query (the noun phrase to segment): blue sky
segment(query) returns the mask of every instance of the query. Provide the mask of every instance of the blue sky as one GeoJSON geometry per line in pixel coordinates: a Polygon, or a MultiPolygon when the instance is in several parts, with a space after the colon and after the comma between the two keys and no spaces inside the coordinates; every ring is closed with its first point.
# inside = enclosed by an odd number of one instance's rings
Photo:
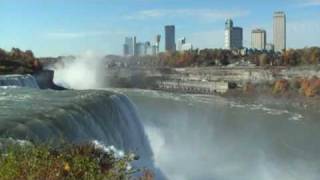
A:
{"type": "Polygon", "coordinates": [[[244,27],[244,46],[250,46],[250,31],[254,28],[261,28],[266,29],[268,42],[272,42],[272,11],[283,10],[287,15],[287,45],[293,49],[308,46],[320,46],[320,0],[216,0],[89,0],[0,0],[0,47],[8,50],[12,47],[18,47],[22,49],[31,49],[39,56],[53,56],[75,54],[80,54],[88,50],[102,54],[121,54],[123,41],[125,36],[136,35],[139,41],[152,41],[156,34],[164,34],[164,24],[176,24],[176,38],[186,36],[188,42],[192,42],[196,48],[223,48],[223,38],[224,22],[226,18],[232,18],[236,26],[244,27]]]}

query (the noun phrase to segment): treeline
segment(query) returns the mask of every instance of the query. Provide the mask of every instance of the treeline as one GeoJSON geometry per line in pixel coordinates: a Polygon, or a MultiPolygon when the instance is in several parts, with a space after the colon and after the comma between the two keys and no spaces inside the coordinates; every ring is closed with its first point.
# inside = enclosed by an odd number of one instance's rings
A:
{"type": "Polygon", "coordinates": [[[32,74],[42,69],[42,66],[38,59],[34,56],[33,52],[30,50],[23,51],[17,48],[13,48],[8,52],[0,48],[0,74],[32,74]]]}
{"type": "Polygon", "coordinates": [[[290,49],[283,53],[278,53],[271,51],[244,50],[238,51],[233,51],[222,49],[211,49],[195,50],[183,52],[165,53],[161,53],[157,56],[131,57],[122,58],[122,62],[126,62],[128,66],[145,66],[147,67],[154,66],[181,67],[196,67],[219,66],[224,66],[235,63],[245,62],[246,65],[250,64],[260,66],[296,66],[301,65],[320,64],[320,47],[309,47],[311,48],[295,49],[290,49]]]}

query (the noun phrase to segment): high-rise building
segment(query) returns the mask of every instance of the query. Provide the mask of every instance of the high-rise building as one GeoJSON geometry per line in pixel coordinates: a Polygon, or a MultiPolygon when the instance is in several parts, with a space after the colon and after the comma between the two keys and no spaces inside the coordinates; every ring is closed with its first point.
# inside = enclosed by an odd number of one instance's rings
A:
{"type": "Polygon", "coordinates": [[[239,49],[243,48],[243,29],[240,27],[234,27],[232,30],[231,36],[230,40],[231,38],[231,48],[234,49],[239,49]]]}
{"type": "Polygon", "coordinates": [[[186,43],[182,45],[181,50],[182,52],[186,51],[190,51],[193,50],[193,45],[190,43],[186,43]]]}
{"type": "Polygon", "coordinates": [[[266,46],[266,50],[269,51],[274,51],[274,45],[270,43],[267,43],[266,46]]]}
{"type": "Polygon", "coordinates": [[[253,31],[252,29],[251,36],[251,48],[254,49],[261,50],[265,50],[266,48],[266,31],[262,29],[254,29],[253,31]]]}
{"type": "Polygon", "coordinates": [[[182,51],[182,47],[185,43],[186,45],[186,38],[184,37],[179,39],[178,38],[177,49],[178,51],[182,51]]]}
{"type": "Polygon", "coordinates": [[[152,45],[151,49],[152,47],[152,55],[155,56],[158,54],[157,48],[158,49],[156,45],[152,45]]]}
{"type": "Polygon", "coordinates": [[[128,44],[124,44],[123,47],[123,52],[124,56],[129,56],[130,55],[129,50],[129,45],[128,44]]]}
{"type": "Polygon", "coordinates": [[[135,56],[144,56],[145,54],[145,43],[139,42],[137,43],[136,44],[136,51],[135,56]]]}
{"type": "Polygon", "coordinates": [[[148,40],[146,43],[145,41],[145,46],[144,55],[152,55],[153,54],[152,51],[152,47],[150,42],[148,40]]]}
{"type": "Polygon", "coordinates": [[[123,47],[124,49],[123,51],[125,56],[134,56],[136,52],[136,37],[134,36],[132,37],[126,37],[125,39],[125,43],[123,47]]]}
{"type": "Polygon", "coordinates": [[[181,52],[185,51],[189,51],[193,49],[193,45],[191,43],[187,43],[186,39],[184,36],[182,39],[181,37],[178,41],[177,46],[177,50],[181,52]]]}
{"type": "Polygon", "coordinates": [[[235,27],[233,26],[233,22],[231,19],[227,19],[225,23],[225,48],[228,49],[241,49],[243,46],[243,31],[241,27],[235,27]]]}
{"type": "Polygon", "coordinates": [[[169,26],[165,26],[165,50],[168,52],[174,52],[176,51],[175,38],[175,26],[173,25],[167,25],[169,26]]]}
{"type": "Polygon", "coordinates": [[[286,16],[284,12],[274,12],[273,17],[273,40],[274,50],[277,52],[281,52],[285,50],[286,50],[286,16]]]}
{"type": "Polygon", "coordinates": [[[155,55],[159,54],[160,50],[160,47],[161,35],[157,35],[155,38],[155,43],[153,48],[155,48],[155,50],[153,54],[154,55],[155,55]]]}

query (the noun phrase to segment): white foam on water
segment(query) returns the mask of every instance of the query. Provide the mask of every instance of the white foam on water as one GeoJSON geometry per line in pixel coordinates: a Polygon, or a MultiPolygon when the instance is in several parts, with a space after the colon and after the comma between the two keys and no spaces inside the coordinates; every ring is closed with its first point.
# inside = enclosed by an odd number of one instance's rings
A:
{"type": "Polygon", "coordinates": [[[303,118],[305,117],[301,114],[295,112],[291,112],[285,109],[279,109],[266,107],[265,105],[261,104],[243,104],[236,102],[231,101],[229,104],[230,107],[233,108],[243,108],[248,109],[254,111],[261,111],[266,113],[267,114],[277,116],[283,115],[287,115],[288,116],[288,120],[293,120],[297,121],[305,119],[303,118]]]}

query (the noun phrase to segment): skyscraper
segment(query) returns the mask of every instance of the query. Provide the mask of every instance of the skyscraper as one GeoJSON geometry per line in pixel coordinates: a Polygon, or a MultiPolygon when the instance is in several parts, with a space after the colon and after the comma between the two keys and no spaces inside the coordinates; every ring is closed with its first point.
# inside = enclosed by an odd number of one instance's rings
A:
{"type": "Polygon", "coordinates": [[[273,38],[274,50],[277,52],[281,52],[286,49],[286,16],[284,12],[274,12],[273,17],[273,38]]]}
{"type": "Polygon", "coordinates": [[[152,47],[150,42],[148,40],[146,43],[145,41],[145,46],[144,55],[152,55],[152,47]]]}
{"type": "Polygon", "coordinates": [[[129,56],[130,55],[129,51],[129,47],[128,44],[124,44],[123,47],[123,52],[124,56],[129,56]]]}
{"type": "Polygon", "coordinates": [[[193,45],[190,43],[186,43],[184,44],[183,44],[181,48],[181,52],[188,51],[194,50],[193,49],[193,45]]]}
{"type": "Polygon", "coordinates": [[[243,46],[243,31],[241,27],[235,27],[233,26],[233,22],[231,19],[227,19],[225,25],[225,48],[228,49],[241,49],[243,46]]]}
{"type": "Polygon", "coordinates": [[[177,49],[178,51],[182,51],[182,47],[186,42],[186,38],[184,37],[179,39],[178,38],[177,49]]]}
{"type": "Polygon", "coordinates": [[[165,50],[168,52],[174,52],[176,51],[175,38],[175,26],[173,25],[167,25],[169,26],[165,26],[165,50]]]}
{"type": "Polygon", "coordinates": [[[262,29],[254,29],[253,31],[252,29],[251,38],[251,48],[254,49],[261,50],[265,50],[266,48],[266,31],[262,29]]]}
{"type": "Polygon", "coordinates": [[[187,43],[186,38],[184,37],[179,39],[178,38],[177,49],[177,50],[181,52],[188,51],[192,50],[193,49],[193,45],[191,43],[187,43]]]}
{"type": "Polygon", "coordinates": [[[123,53],[124,51],[124,56],[134,56],[136,53],[136,37],[134,36],[132,37],[126,37],[125,39],[125,43],[123,47],[124,48],[123,53]]]}
{"type": "Polygon", "coordinates": [[[156,35],[155,40],[155,44],[153,46],[153,55],[155,55],[159,54],[160,50],[160,47],[161,35],[156,35]]]}
{"type": "Polygon", "coordinates": [[[139,42],[137,43],[136,44],[136,49],[135,56],[144,56],[145,54],[145,43],[139,42]]]}

